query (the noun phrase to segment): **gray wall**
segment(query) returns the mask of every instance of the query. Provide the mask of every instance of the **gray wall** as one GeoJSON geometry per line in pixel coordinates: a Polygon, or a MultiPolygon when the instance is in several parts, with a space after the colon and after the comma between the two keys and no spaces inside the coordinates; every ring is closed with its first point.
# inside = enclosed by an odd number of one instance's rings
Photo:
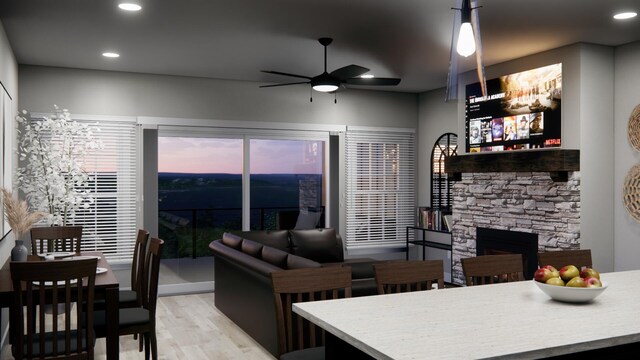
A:
{"type": "Polygon", "coordinates": [[[631,218],[624,207],[622,196],[623,183],[626,175],[633,165],[640,163],[640,153],[631,146],[627,138],[627,129],[629,118],[634,108],[640,104],[640,45],[640,41],[632,44],[618,47],[615,52],[615,132],[614,136],[615,142],[615,169],[613,181],[615,206],[614,211],[615,219],[614,223],[615,235],[615,271],[628,270],[640,268],[640,224],[631,218]]]}
{"type": "Polygon", "coordinates": [[[35,112],[51,110],[54,104],[67,108],[73,113],[84,114],[169,117],[186,118],[326,124],[376,126],[391,126],[415,128],[417,124],[417,95],[413,94],[349,89],[338,94],[338,104],[333,103],[333,95],[313,93],[313,102],[309,102],[309,88],[304,86],[294,86],[262,89],[258,87],[260,83],[240,81],[157,75],[59,68],[20,65],[19,71],[21,107],[35,112]]]}
{"type": "MultiPolygon", "coordinates": [[[[563,149],[581,149],[581,248],[592,248],[595,266],[601,271],[614,271],[614,195],[611,180],[614,171],[613,120],[614,48],[587,44],[576,44],[491,66],[486,68],[487,79],[556,63],[563,63],[562,134],[563,149]]],[[[443,129],[450,129],[450,119],[454,116],[457,120],[457,132],[462,143],[465,133],[464,102],[459,100],[456,111],[443,104],[443,99],[437,91],[420,95],[419,115],[420,152],[424,159],[424,149],[432,145],[434,140],[426,140],[432,143],[422,143],[422,139],[435,139],[443,129]],[[430,114],[427,109],[435,109],[430,114]],[[439,131],[435,134],[430,132],[439,131]]],[[[429,182],[421,179],[428,179],[429,162],[420,160],[420,201],[428,200],[429,182]]],[[[465,84],[478,82],[474,70],[460,75],[459,99],[464,99],[465,84]]]]}
{"type": "MultiPolygon", "coordinates": [[[[0,82],[12,99],[11,104],[4,104],[10,106],[12,114],[17,114],[18,96],[18,66],[2,25],[0,22],[0,82]]],[[[10,256],[11,249],[14,245],[13,236],[9,235],[6,239],[0,242],[0,266],[3,266],[10,256]]],[[[8,310],[3,308],[0,317],[0,346],[4,345],[4,341],[8,328],[8,310]]],[[[6,186],[13,173],[12,169],[6,170],[7,179],[3,179],[6,186]]],[[[5,175],[0,170],[0,178],[5,175]]],[[[5,156],[3,148],[1,158],[5,156]]],[[[9,229],[2,229],[3,234],[9,229]]],[[[4,120],[13,121],[13,118],[4,120]]],[[[0,120],[4,116],[0,114],[0,120]]],[[[0,219],[1,223],[5,219],[0,219]]]]}

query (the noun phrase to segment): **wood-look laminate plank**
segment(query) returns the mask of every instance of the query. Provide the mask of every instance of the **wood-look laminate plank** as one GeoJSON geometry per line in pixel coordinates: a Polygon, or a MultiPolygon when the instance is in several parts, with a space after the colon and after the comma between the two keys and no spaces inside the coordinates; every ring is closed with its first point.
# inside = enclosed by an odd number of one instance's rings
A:
{"type": "MultiPolygon", "coordinates": [[[[237,359],[258,360],[274,360],[273,356],[264,349],[224,315],[214,307],[214,293],[162,297],[158,299],[157,320],[157,330],[159,359],[176,360],[210,359],[215,360],[237,359]]],[[[138,341],[131,336],[120,336],[120,360],[135,360],[144,359],[144,352],[138,352],[138,341]]],[[[99,360],[106,359],[105,339],[98,339],[95,349],[95,358],[99,360]]],[[[6,345],[2,350],[2,360],[12,359],[10,347],[6,345]]]]}

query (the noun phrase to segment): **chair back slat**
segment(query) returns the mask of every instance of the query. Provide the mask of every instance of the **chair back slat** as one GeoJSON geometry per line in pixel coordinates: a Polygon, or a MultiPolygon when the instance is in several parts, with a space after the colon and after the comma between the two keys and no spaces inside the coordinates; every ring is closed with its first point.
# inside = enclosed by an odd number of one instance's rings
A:
{"type": "Polygon", "coordinates": [[[145,258],[141,288],[142,292],[141,303],[142,307],[149,310],[151,320],[155,322],[155,317],[158,294],[159,273],[160,265],[160,259],[162,254],[162,250],[164,245],[164,241],[160,239],[151,237],[148,242],[148,247],[145,258]]]}
{"type": "Polygon", "coordinates": [[[144,275],[143,270],[144,270],[145,256],[149,236],[149,232],[139,228],[137,235],[134,250],[131,273],[131,288],[136,292],[138,305],[142,305],[141,290],[141,280],[144,275]]]}
{"type": "Polygon", "coordinates": [[[14,291],[14,315],[15,336],[13,350],[15,359],[93,359],[94,336],[93,329],[93,307],[97,258],[69,261],[10,262],[10,270],[14,289],[24,289],[24,291],[14,291]],[[45,307],[53,308],[53,321],[49,332],[45,320],[45,307]],[[57,315],[65,316],[64,325],[58,325],[57,315]],[[70,305],[75,302],[86,306],[76,306],[75,315],[70,305]],[[71,321],[72,314],[76,316],[75,327],[71,321]],[[58,304],[63,310],[59,315],[58,304]],[[34,316],[38,317],[37,322],[34,316]]]}
{"type": "Polygon", "coordinates": [[[80,253],[81,249],[82,226],[48,226],[46,227],[35,227],[30,230],[31,236],[32,254],[34,254],[58,251],[66,251],[80,253]]]}
{"type": "Polygon", "coordinates": [[[492,284],[497,283],[520,281],[524,280],[522,254],[506,254],[504,255],[485,255],[461,259],[463,270],[465,277],[467,286],[492,284]]]}
{"type": "Polygon", "coordinates": [[[560,270],[563,266],[570,265],[575,265],[578,269],[582,269],[584,267],[592,267],[592,257],[590,249],[583,249],[579,250],[565,250],[541,252],[537,254],[539,266],[551,265],[560,270]]]}
{"type": "Polygon", "coordinates": [[[442,260],[416,260],[414,261],[393,261],[377,263],[373,265],[378,290],[378,294],[397,293],[415,291],[430,290],[435,281],[440,289],[444,288],[444,269],[442,260]]]}
{"type": "Polygon", "coordinates": [[[278,355],[297,350],[324,345],[324,331],[292,311],[292,304],[296,302],[305,302],[318,300],[325,300],[351,296],[351,269],[347,267],[328,267],[324,268],[314,268],[276,271],[271,274],[275,302],[278,334],[278,355]]]}

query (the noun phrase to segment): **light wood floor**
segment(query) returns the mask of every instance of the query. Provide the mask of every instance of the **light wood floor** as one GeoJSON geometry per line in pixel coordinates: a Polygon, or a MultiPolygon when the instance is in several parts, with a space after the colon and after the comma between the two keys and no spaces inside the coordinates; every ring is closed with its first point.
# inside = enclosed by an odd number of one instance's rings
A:
{"type": "MultiPolygon", "coordinates": [[[[208,359],[223,360],[228,359],[271,360],[275,358],[259,345],[224,315],[217,310],[214,305],[214,293],[163,297],[158,300],[157,319],[158,353],[160,359],[181,360],[208,359]]],[[[138,342],[130,336],[121,336],[120,341],[120,360],[139,359],[144,359],[144,352],[138,352],[138,342]]],[[[105,352],[105,339],[99,339],[96,344],[96,359],[106,359],[105,352]]],[[[9,347],[5,346],[2,353],[2,359],[12,359],[9,347]]]]}

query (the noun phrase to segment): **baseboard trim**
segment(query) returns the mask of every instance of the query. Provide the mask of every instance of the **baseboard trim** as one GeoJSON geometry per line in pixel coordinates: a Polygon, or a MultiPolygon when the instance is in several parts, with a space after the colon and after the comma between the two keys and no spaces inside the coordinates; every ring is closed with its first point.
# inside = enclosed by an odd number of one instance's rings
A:
{"type": "Polygon", "coordinates": [[[202,293],[213,292],[215,288],[215,281],[207,281],[209,282],[186,283],[174,284],[158,285],[158,292],[159,296],[163,296],[182,295],[189,294],[202,293]]]}

